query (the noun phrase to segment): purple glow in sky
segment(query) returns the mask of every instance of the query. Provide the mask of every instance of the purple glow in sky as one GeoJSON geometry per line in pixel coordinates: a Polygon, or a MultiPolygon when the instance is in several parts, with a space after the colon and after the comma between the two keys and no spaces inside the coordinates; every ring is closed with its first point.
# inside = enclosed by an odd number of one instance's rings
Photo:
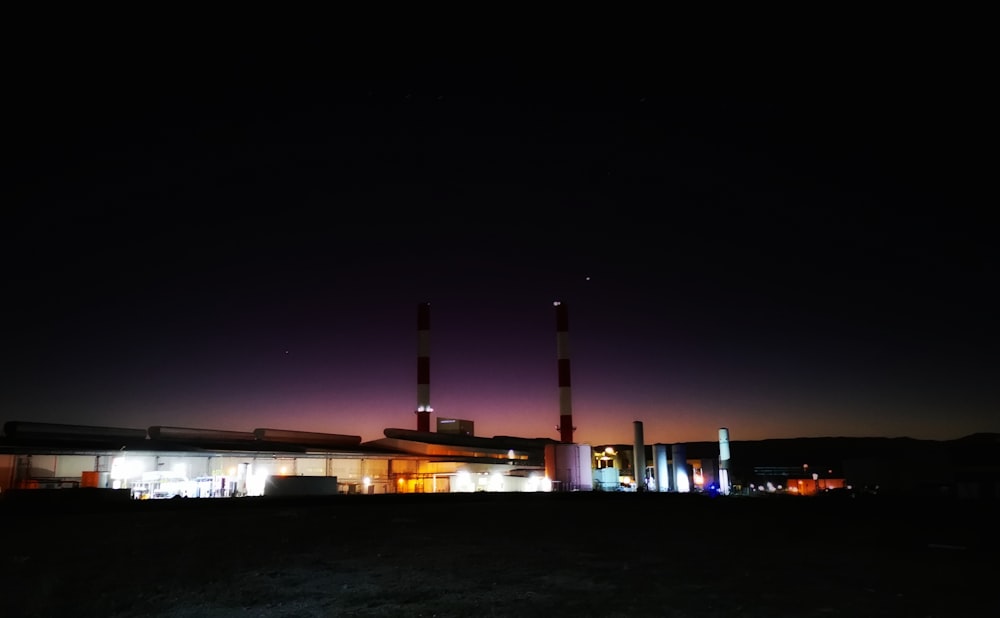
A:
{"type": "Polygon", "coordinates": [[[0,401],[2,419],[142,427],[172,425],[242,430],[273,427],[380,437],[385,427],[416,428],[416,304],[431,302],[431,402],[437,415],[474,420],[478,436],[559,437],[554,300],[569,305],[575,439],[593,443],[630,442],[634,420],[643,420],[647,442],[710,440],[725,425],[735,440],[804,436],[902,436],[949,439],[980,431],[998,431],[996,248],[971,186],[982,167],[956,136],[978,126],[978,99],[953,75],[902,65],[886,76],[876,55],[849,65],[850,81],[822,72],[836,61],[817,56],[792,85],[782,70],[749,79],[742,65],[674,71],[624,58],[580,59],[579,64],[499,59],[447,62],[373,55],[362,66],[307,38],[277,50],[173,55],[150,43],[122,56],[114,45],[77,50],[56,46],[31,69],[14,74],[17,125],[2,256],[5,264],[3,382],[0,401]],[[939,98],[918,92],[928,79],[953,79],[939,98]]]}

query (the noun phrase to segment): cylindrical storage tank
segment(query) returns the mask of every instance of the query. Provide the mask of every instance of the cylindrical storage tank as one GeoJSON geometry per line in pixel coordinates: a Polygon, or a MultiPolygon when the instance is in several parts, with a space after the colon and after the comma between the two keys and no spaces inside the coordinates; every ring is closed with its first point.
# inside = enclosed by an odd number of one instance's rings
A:
{"type": "Polygon", "coordinates": [[[674,444],[672,447],[672,463],[675,492],[686,493],[690,492],[690,481],[687,470],[686,449],[686,444],[674,444]]]}
{"type": "Polygon", "coordinates": [[[729,433],[727,428],[724,427],[719,429],[718,433],[719,437],[720,457],[720,462],[728,462],[730,458],[730,454],[729,433]]]}
{"type": "MultiPolygon", "coordinates": [[[[549,480],[555,482],[557,475],[557,468],[555,444],[546,444],[544,447],[544,457],[545,475],[549,480]]],[[[553,489],[557,489],[557,486],[553,486],[553,489]]]]}
{"type": "Polygon", "coordinates": [[[656,482],[656,491],[663,492],[669,491],[671,484],[669,477],[669,445],[660,443],[653,444],[653,454],[656,482]]]}
{"type": "Polygon", "coordinates": [[[730,448],[728,428],[723,427],[719,429],[719,447],[720,451],[719,462],[719,491],[724,495],[729,495],[731,483],[729,473],[730,448]]]}
{"type": "Polygon", "coordinates": [[[594,482],[592,448],[589,444],[569,444],[560,443],[545,445],[545,463],[546,475],[553,483],[553,489],[560,491],[592,491],[594,482]]]}
{"type": "Polygon", "coordinates": [[[633,473],[637,489],[637,491],[646,491],[646,461],[644,444],[643,425],[641,421],[634,421],[633,468],[633,473]]]}

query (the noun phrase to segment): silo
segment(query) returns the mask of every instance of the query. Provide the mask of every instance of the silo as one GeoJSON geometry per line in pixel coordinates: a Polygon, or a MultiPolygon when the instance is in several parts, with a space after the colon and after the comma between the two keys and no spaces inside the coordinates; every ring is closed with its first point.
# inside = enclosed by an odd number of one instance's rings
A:
{"type": "Polygon", "coordinates": [[[723,427],[719,429],[719,447],[720,451],[719,462],[719,490],[721,494],[726,495],[730,494],[731,483],[729,473],[730,448],[728,428],[723,427]]]}
{"type": "Polygon", "coordinates": [[[641,492],[646,490],[646,464],[643,429],[643,425],[641,421],[634,421],[633,468],[634,479],[636,483],[637,491],[641,492]]]}
{"type": "Polygon", "coordinates": [[[653,454],[656,482],[656,491],[663,492],[669,491],[671,484],[669,477],[669,445],[660,443],[653,444],[653,454]]]}
{"type": "Polygon", "coordinates": [[[675,492],[686,493],[690,492],[690,481],[687,470],[686,449],[686,445],[678,443],[672,446],[672,463],[675,492]]]}
{"type": "Polygon", "coordinates": [[[589,491],[593,489],[594,481],[592,447],[587,444],[559,444],[547,444],[544,451],[546,475],[553,483],[553,488],[558,491],[589,491]]]}

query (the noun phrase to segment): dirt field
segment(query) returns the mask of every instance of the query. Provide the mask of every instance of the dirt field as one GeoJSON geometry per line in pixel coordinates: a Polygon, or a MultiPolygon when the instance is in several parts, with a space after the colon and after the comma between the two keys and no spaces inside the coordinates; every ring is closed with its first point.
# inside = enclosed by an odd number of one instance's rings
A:
{"type": "Polygon", "coordinates": [[[711,498],[701,495],[576,493],[343,496],[306,500],[283,499],[189,500],[129,502],[0,500],[4,536],[0,577],[0,616],[196,617],[275,616],[621,616],[705,617],[720,616],[991,616],[998,576],[997,507],[988,504],[863,498],[711,498]]]}

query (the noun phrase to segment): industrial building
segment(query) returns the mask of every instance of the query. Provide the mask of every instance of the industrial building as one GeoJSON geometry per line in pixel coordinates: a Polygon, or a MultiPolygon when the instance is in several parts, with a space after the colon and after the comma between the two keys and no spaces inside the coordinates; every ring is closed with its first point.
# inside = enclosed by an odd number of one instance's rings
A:
{"type": "Polygon", "coordinates": [[[908,438],[836,437],[800,438],[730,441],[728,429],[721,428],[719,440],[666,444],[598,444],[593,449],[596,489],[614,490],[727,493],[722,481],[728,476],[730,494],[746,495],[777,493],[808,496],[833,492],[854,495],[870,494],[945,497],[991,501],[1000,500],[1000,433],[979,433],[952,440],[929,440],[908,438]]]}
{"type": "Polygon", "coordinates": [[[634,443],[592,445],[574,443],[567,306],[555,301],[559,425],[559,439],[506,436],[478,437],[472,420],[438,416],[435,433],[431,431],[430,350],[430,303],[417,306],[417,382],[416,429],[387,428],[380,439],[364,442],[360,436],[292,430],[266,427],[243,431],[161,425],[133,428],[7,421],[0,437],[0,492],[13,489],[90,487],[126,491],[133,499],[236,497],[270,495],[573,491],[708,492],[721,495],[781,492],[808,495],[840,489],[874,490],[883,492],[945,494],[971,498],[1000,499],[1000,436],[985,433],[949,442],[879,438],[826,438],[730,442],[729,428],[718,428],[718,441],[645,444],[642,421],[633,421],[634,443]]]}
{"type": "Polygon", "coordinates": [[[129,490],[134,498],[174,497],[227,497],[264,495],[285,477],[310,477],[317,480],[300,493],[389,493],[483,491],[535,491],[543,488],[545,447],[555,441],[514,438],[481,438],[386,428],[384,438],[362,444],[360,437],[265,428],[245,432],[160,426],[143,429],[66,425],[9,421],[0,440],[0,489],[97,487],[129,490]]]}
{"type": "Polygon", "coordinates": [[[132,498],[225,497],[284,494],[348,494],[555,491],[634,491],[727,493],[721,484],[723,460],[729,465],[732,494],[785,493],[808,495],[840,490],[901,495],[947,496],[986,500],[1000,500],[1000,435],[982,433],[947,442],[904,438],[803,438],[730,442],[732,459],[720,459],[722,442],[654,443],[637,449],[635,444],[568,445],[549,438],[483,437],[387,428],[382,438],[364,443],[356,436],[261,428],[245,432],[160,426],[138,429],[7,421],[0,437],[0,489],[97,487],[128,490],[132,498]],[[643,453],[638,467],[634,453],[643,453]]]}
{"type": "Polygon", "coordinates": [[[589,490],[593,487],[590,446],[572,444],[566,305],[556,302],[559,399],[562,443],[546,438],[476,437],[472,420],[438,417],[437,432],[430,432],[430,303],[417,304],[417,383],[416,430],[385,428],[383,438],[363,443],[359,436],[264,428],[242,431],[155,425],[146,429],[8,421],[0,438],[0,489],[43,487],[94,487],[128,490],[134,498],[257,496],[294,490],[298,493],[380,493],[505,491],[589,490]]]}

